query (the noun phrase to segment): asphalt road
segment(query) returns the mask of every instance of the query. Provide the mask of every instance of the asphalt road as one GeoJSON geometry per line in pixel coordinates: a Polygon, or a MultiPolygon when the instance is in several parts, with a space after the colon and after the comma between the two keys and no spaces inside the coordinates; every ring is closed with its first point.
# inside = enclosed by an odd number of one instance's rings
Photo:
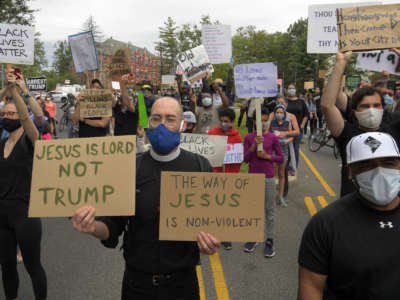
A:
{"type": "MultiPolygon", "coordinates": [[[[337,200],[333,193],[339,193],[340,173],[340,160],[335,160],[331,148],[322,148],[318,153],[310,153],[305,142],[301,149],[312,165],[311,166],[301,157],[297,182],[290,187],[288,208],[277,208],[276,220],[275,257],[268,259],[262,256],[264,246],[260,244],[253,254],[243,252],[243,243],[234,243],[232,251],[220,249],[219,254],[212,257],[203,256],[200,273],[203,280],[201,287],[203,294],[202,299],[235,300],[244,299],[248,300],[269,299],[295,299],[297,292],[297,254],[302,233],[311,215],[328,203],[337,200]],[[315,174],[315,169],[321,175],[319,180],[315,174]],[[321,179],[326,181],[325,187],[321,183],[321,179]]],[[[65,300],[115,300],[120,299],[123,265],[122,252],[117,249],[111,250],[105,248],[93,238],[74,232],[70,223],[65,217],[55,219],[43,219],[42,260],[48,279],[48,299],[65,300]]],[[[34,299],[30,280],[22,264],[19,265],[20,283],[19,300],[29,300],[34,299]]],[[[0,299],[5,299],[2,289],[0,299]]]]}

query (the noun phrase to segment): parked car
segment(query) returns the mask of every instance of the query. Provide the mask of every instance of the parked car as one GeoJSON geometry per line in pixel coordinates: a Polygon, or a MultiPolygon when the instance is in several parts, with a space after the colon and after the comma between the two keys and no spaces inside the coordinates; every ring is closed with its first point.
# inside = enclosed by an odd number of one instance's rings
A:
{"type": "Polygon", "coordinates": [[[67,101],[67,93],[63,92],[51,91],[53,92],[47,92],[49,93],[47,94],[52,96],[54,102],[59,103],[63,103],[67,101]]]}

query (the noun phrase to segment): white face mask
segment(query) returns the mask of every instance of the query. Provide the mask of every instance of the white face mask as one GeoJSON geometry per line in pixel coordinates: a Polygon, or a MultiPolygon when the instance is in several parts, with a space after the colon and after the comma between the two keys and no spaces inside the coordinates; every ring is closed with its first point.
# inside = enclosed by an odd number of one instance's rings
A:
{"type": "Polygon", "coordinates": [[[295,97],[296,95],[296,89],[291,88],[289,89],[288,90],[288,96],[291,97],[295,97]]]}
{"type": "Polygon", "coordinates": [[[359,191],[362,196],[368,200],[376,205],[381,206],[387,205],[393,201],[400,191],[400,170],[379,167],[360,174],[356,176],[356,180],[360,188],[359,191]]]}
{"type": "Polygon", "coordinates": [[[210,97],[206,97],[202,99],[202,102],[203,106],[208,107],[212,105],[212,99],[210,97]]]}
{"type": "Polygon", "coordinates": [[[355,115],[358,121],[361,126],[366,128],[373,129],[379,127],[381,123],[383,114],[383,109],[370,108],[360,112],[356,111],[355,110],[355,115]]]}

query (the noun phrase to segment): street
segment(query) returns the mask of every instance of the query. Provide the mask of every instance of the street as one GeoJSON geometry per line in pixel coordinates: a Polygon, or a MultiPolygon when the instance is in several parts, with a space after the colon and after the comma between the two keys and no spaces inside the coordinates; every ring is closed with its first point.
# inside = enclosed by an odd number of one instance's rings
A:
{"type": "MultiPolygon", "coordinates": [[[[263,258],[264,245],[260,243],[253,254],[244,253],[242,243],[234,243],[232,251],[221,249],[219,253],[210,257],[202,256],[201,265],[198,270],[202,300],[225,299],[239,300],[244,299],[295,299],[297,291],[297,256],[302,233],[311,215],[336,199],[340,184],[340,159],[335,160],[331,148],[324,147],[316,153],[309,152],[306,138],[302,148],[298,179],[291,187],[289,193],[289,204],[287,208],[278,207],[276,217],[275,258],[263,258]]],[[[48,299],[66,300],[95,299],[119,299],[124,266],[121,250],[117,249],[106,249],[95,239],[75,232],[67,218],[43,219],[42,259],[48,278],[48,299]]],[[[20,281],[20,290],[19,299],[33,299],[31,283],[22,263],[19,267],[20,281]]],[[[0,299],[4,299],[4,291],[0,290],[0,299]]],[[[58,135],[65,137],[66,130],[58,135]]],[[[58,110],[58,119],[63,115],[58,110]]]]}

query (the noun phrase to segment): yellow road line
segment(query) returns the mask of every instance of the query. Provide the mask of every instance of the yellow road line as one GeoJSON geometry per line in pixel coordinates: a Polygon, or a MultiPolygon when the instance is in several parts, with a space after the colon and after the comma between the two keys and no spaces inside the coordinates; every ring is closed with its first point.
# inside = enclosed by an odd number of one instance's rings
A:
{"type": "Polygon", "coordinates": [[[320,196],[317,197],[317,198],[321,206],[321,207],[325,208],[324,207],[328,206],[328,204],[325,198],[326,197],[320,196]]]}
{"type": "Polygon", "coordinates": [[[198,279],[199,287],[200,300],[206,300],[205,291],[204,282],[202,274],[202,270],[200,265],[197,265],[196,267],[196,271],[198,279]]]}
{"type": "Polygon", "coordinates": [[[299,151],[300,155],[301,155],[307,164],[308,166],[320,182],[330,196],[335,197],[336,197],[336,193],[333,190],[328,184],[325,180],[320,174],[308,158],[300,149],[299,151]]]}
{"type": "Polygon", "coordinates": [[[307,196],[307,197],[304,198],[305,203],[308,209],[311,216],[314,216],[312,215],[316,214],[317,210],[315,205],[312,199],[312,198],[307,196]]]}
{"type": "Polygon", "coordinates": [[[220,254],[216,253],[214,254],[209,256],[214,279],[217,297],[218,300],[230,300],[230,299],[226,284],[222,267],[219,255],[220,254]]]}

